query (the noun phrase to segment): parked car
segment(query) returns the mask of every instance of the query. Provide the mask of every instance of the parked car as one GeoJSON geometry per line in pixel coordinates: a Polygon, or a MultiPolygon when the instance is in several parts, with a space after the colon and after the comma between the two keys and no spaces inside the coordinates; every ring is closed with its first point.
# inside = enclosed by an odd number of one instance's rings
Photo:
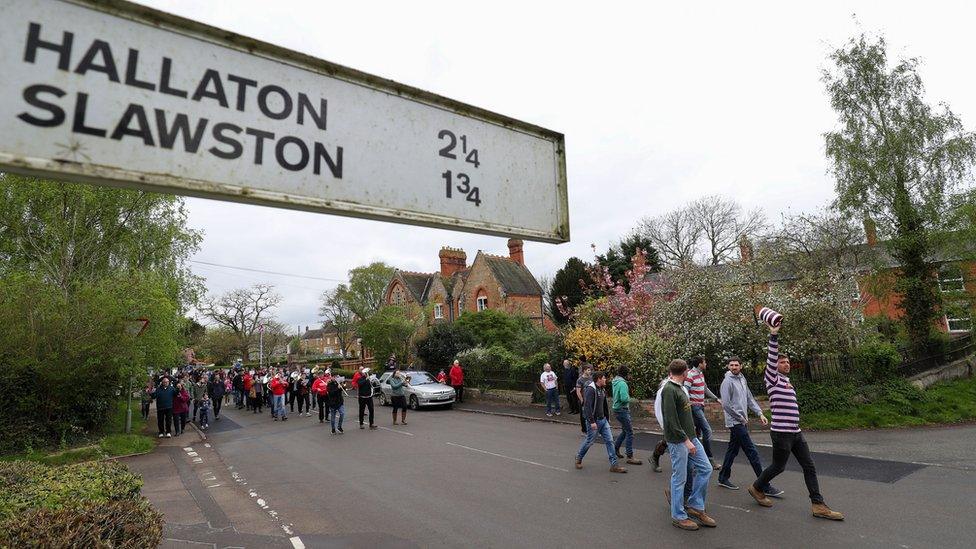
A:
{"type": "MultiPolygon", "coordinates": [[[[451,407],[455,399],[455,393],[453,387],[437,382],[434,376],[425,371],[408,370],[403,372],[409,379],[409,385],[404,386],[404,391],[411,409],[416,410],[422,407],[435,406],[444,406],[451,407]]],[[[379,395],[382,405],[390,405],[392,392],[389,382],[392,372],[385,372],[379,379],[379,395]]]]}

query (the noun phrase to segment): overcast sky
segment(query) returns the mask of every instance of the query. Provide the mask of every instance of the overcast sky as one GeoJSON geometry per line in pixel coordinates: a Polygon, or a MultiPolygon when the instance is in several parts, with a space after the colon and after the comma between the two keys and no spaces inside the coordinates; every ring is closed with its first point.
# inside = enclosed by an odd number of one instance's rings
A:
{"type": "MultiPolygon", "coordinates": [[[[141,0],[151,6],[433,92],[564,133],[566,140],[572,242],[560,245],[525,243],[525,261],[535,275],[554,273],[570,256],[592,259],[591,243],[602,250],[633,228],[642,216],[659,214],[705,194],[723,194],[777,217],[781,211],[811,211],[829,202],[834,192],[820,137],[836,123],[819,79],[828,51],[862,30],[884,33],[892,55],[919,56],[930,102],[946,101],[971,129],[976,110],[975,77],[971,68],[973,8],[966,2],[912,2],[819,2],[802,5],[779,2],[615,3],[519,2],[374,2],[141,0]]],[[[407,270],[437,270],[440,246],[464,247],[471,261],[477,250],[507,254],[506,239],[189,198],[190,226],[204,231],[204,241],[194,260],[341,280],[354,267],[377,259],[407,270]]],[[[276,316],[290,326],[318,325],[318,295],[336,282],[275,276],[193,264],[213,294],[259,282],[271,282],[285,298],[276,316]]]]}

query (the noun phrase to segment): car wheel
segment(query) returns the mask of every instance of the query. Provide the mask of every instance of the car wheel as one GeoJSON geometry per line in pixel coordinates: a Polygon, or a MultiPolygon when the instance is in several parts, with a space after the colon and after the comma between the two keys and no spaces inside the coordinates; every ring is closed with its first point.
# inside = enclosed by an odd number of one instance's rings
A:
{"type": "Polygon", "coordinates": [[[388,406],[387,398],[385,393],[381,393],[380,397],[381,405],[384,406],[388,406]]]}
{"type": "Polygon", "coordinates": [[[416,396],[417,395],[411,395],[410,397],[409,404],[411,409],[415,411],[419,410],[420,408],[419,401],[416,396]]]}

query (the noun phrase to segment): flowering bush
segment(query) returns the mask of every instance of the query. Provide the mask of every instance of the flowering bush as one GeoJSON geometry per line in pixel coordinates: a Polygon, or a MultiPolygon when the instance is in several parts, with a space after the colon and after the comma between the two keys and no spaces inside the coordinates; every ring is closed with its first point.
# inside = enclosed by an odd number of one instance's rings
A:
{"type": "Polygon", "coordinates": [[[572,327],[565,335],[565,347],[571,354],[581,360],[591,363],[597,369],[607,371],[620,365],[633,365],[637,357],[637,348],[632,339],[625,333],[613,327],[596,327],[585,325],[572,327]]]}

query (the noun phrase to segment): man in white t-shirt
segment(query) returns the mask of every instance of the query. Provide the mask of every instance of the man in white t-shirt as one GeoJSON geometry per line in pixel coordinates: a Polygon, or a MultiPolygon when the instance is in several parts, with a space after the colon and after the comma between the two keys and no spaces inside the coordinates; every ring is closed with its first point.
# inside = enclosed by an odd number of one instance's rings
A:
{"type": "Polygon", "coordinates": [[[557,375],[553,372],[550,363],[544,364],[544,370],[540,377],[540,383],[546,396],[546,415],[551,418],[554,410],[557,416],[561,414],[561,407],[559,398],[558,383],[557,375]]]}

